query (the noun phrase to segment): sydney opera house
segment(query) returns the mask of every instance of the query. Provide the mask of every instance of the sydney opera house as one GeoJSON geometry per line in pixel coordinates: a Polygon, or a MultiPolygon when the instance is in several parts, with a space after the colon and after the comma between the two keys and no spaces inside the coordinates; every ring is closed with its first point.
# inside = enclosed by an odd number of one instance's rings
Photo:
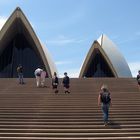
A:
{"type": "MultiPolygon", "coordinates": [[[[46,47],[43,46],[38,38],[35,33],[31,25],[23,13],[20,8],[16,8],[3,27],[0,32],[0,77],[5,78],[12,78],[17,76],[16,71],[16,67],[20,64],[22,64],[24,68],[24,77],[29,78],[34,77],[34,70],[38,67],[42,67],[43,69],[44,67],[47,72],[48,77],[52,77],[53,73],[57,71],[54,63],[51,58],[49,53],[46,47]]],[[[101,35],[101,36],[98,40],[94,41],[94,42],[89,51],[81,68],[79,76],[80,78],[85,77],[132,77],[130,70],[126,61],[113,42],[105,35],[101,35]]]]}
{"type": "MultiPolygon", "coordinates": [[[[16,8],[0,31],[0,140],[81,140],[136,140],[140,139],[140,89],[137,84],[136,78],[132,78],[131,72],[127,63],[124,57],[120,52],[115,44],[104,34],[99,37],[99,39],[95,40],[87,54],[85,54],[85,58],[79,70],[79,78],[70,78],[70,93],[66,94],[61,77],[59,80],[58,92],[56,93],[52,87],[52,77],[54,72],[57,71],[55,64],[50,55],[47,49],[41,42],[35,33],[31,25],[20,8],[16,8]],[[48,79],[44,80],[45,86],[36,87],[34,75],[34,71],[38,67],[44,68],[47,72],[48,79]],[[109,95],[111,94],[112,103],[113,105],[109,107],[110,103],[100,106],[99,99],[102,85],[106,85],[109,90],[109,95]],[[17,73],[16,69],[19,64],[23,65],[24,73],[24,84],[19,84],[17,78],[17,73]],[[104,118],[109,116],[109,120],[104,122],[104,118]],[[106,110],[106,114],[102,114],[106,110]],[[108,107],[109,109],[109,115],[108,112],[108,107]]],[[[107,97],[105,91],[105,99],[107,97]]]]}

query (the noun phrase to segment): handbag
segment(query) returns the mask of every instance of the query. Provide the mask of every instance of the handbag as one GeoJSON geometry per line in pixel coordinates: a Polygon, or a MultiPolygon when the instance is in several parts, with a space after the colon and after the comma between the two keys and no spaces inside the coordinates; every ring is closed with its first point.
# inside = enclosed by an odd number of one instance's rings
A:
{"type": "Polygon", "coordinates": [[[57,83],[53,83],[53,85],[57,86],[59,84],[57,83]]]}

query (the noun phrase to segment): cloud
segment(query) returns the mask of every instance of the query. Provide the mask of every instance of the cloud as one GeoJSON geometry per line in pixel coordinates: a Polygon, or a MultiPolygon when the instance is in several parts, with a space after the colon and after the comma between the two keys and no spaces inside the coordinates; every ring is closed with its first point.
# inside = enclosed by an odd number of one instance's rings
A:
{"type": "Polygon", "coordinates": [[[72,64],[74,62],[70,61],[58,61],[54,63],[57,65],[63,65],[72,64]]]}
{"type": "Polygon", "coordinates": [[[73,11],[72,9],[70,13],[66,11],[65,11],[66,13],[65,14],[55,15],[53,15],[57,17],[52,20],[47,21],[47,28],[53,30],[57,30],[62,28],[63,29],[65,28],[66,29],[70,26],[78,24],[82,24],[80,23],[83,22],[85,19],[86,14],[84,8],[85,7],[81,5],[80,7],[80,2],[78,6],[77,5],[75,9],[73,6],[73,11]]]}
{"type": "Polygon", "coordinates": [[[118,41],[117,45],[118,44],[121,45],[127,43],[139,40],[140,38],[140,31],[137,31],[132,34],[130,35],[132,36],[129,36],[125,39],[122,40],[122,39],[118,41]]]}
{"type": "Polygon", "coordinates": [[[136,37],[138,36],[134,37],[132,37],[118,42],[119,46],[120,45],[127,43],[132,42],[140,38],[136,37]]]}
{"type": "Polygon", "coordinates": [[[79,69],[68,69],[64,71],[61,71],[59,74],[60,79],[61,78],[64,77],[64,72],[66,71],[67,72],[69,77],[72,78],[78,78],[79,74],[79,69]]]}
{"type": "Polygon", "coordinates": [[[133,77],[137,77],[136,76],[138,72],[139,69],[140,71],[140,62],[132,62],[128,63],[129,66],[133,77]]]}
{"type": "Polygon", "coordinates": [[[0,0],[0,5],[12,4],[11,3],[11,1],[7,0],[0,0]]]}
{"type": "Polygon", "coordinates": [[[73,78],[77,78],[79,75],[79,68],[70,68],[71,66],[72,65],[76,63],[76,61],[72,62],[74,61],[68,60],[66,61],[57,61],[55,64],[58,66],[59,70],[59,77],[62,77],[60,78],[64,77],[64,72],[67,72],[69,76],[69,77],[73,78]]]}
{"type": "Polygon", "coordinates": [[[0,15],[0,30],[1,30],[7,19],[6,17],[1,17],[0,15]]]}
{"type": "Polygon", "coordinates": [[[47,41],[48,44],[50,44],[62,46],[67,44],[80,43],[86,40],[84,39],[80,39],[68,38],[62,35],[59,36],[53,39],[47,41]]]}
{"type": "Polygon", "coordinates": [[[140,31],[138,31],[134,34],[136,34],[136,36],[140,36],[140,31]]]}

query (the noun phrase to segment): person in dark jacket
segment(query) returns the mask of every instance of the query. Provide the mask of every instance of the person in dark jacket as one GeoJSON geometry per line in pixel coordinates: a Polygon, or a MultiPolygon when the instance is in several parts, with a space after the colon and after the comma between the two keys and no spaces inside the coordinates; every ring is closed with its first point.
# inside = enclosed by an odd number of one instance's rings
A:
{"type": "Polygon", "coordinates": [[[54,72],[54,75],[52,79],[52,87],[55,93],[58,93],[58,87],[59,83],[58,79],[57,74],[58,73],[54,72]]]}
{"type": "Polygon", "coordinates": [[[137,79],[138,85],[140,89],[140,70],[138,72],[137,79]]]}
{"type": "Polygon", "coordinates": [[[18,68],[17,66],[17,71],[19,80],[19,84],[24,84],[23,77],[23,68],[21,64],[19,64],[18,68]]]}
{"type": "Polygon", "coordinates": [[[63,82],[64,92],[66,93],[70,93],[69,89],[70,85],[69,87],[70,81],[70,80],[68,76],[67,77],[67,72],[65,72],[64,75],[63,82]]]}

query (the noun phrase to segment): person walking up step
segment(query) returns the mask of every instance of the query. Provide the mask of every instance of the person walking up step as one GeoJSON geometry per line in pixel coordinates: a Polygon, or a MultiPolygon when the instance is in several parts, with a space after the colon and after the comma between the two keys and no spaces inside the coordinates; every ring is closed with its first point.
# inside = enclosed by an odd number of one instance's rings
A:
{"type": "Polygon", "coordinates": [[[58,93],[58,87],[59,83],[58,79],[57,74],[58,73],[54,72],[54,75],[52,79],[52,87],[55,93],[58,93]]]}
{"type": "Polygon", "coordinates": [[[104,85],[101,87],[101,91],[98,97],[98,105],[99,107],[101,103],[101,107],[103,114],[103,119],[105,127],[107,125],[108,125],[109,111],[110,105],[112,104],[111,101],[111,96],[109,91],[106,85],[104,85]]]}
{"type": "Polygon", "coordinates": [[[64,74],[63,82],[64,92],[66,93],[70,93],[69,89],[70,85],[69,87],[70,82],[70,78],[68,76],[66,71],[64,74]]]}
{"type": "Polygon", "coordinates": [[[35,74],[37,87],[40,87],[41,85],[41,73],[43,70],[38,67],[35,71],[34,74],[35,74]]]}
{"type": "Polygon", "coordinates": [[[19,84],[24,84],[23,77],[23,68],[21,64],[19,64],[18,68],[17,66],[17,71],[19,80],[19,84]]]}

